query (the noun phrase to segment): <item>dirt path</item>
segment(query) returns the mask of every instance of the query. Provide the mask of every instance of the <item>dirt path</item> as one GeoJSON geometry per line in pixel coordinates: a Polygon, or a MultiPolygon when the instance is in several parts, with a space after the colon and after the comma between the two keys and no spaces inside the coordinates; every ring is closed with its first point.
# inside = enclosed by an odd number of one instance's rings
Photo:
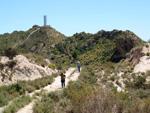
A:
{"type": "MultiPolygon", "coordinates": [[[[71,67],[71,69],[70,67],[66,73],[65,72],[66,78],[66,82],[65,83],[67,87],[69,81],[72,80],[72,81],[77,80],[80,73],[76,71],[76,68],[71,67]]],[[[52,84],[45,87],[43,89],[47,92],[58,90],[63,89],[61,87],[60,76],[59,76],[57,77],[56,77],[54,82],[52,84]]],[[[34,104],[34,100],[29,104],[24,107],[25,108],[20,109],[17,113],[33,113],[32,108],[34,104]]],[[[34,93],[28,94],[31,96],[35,93],[41,91],[39,90],[35,91],[34,93]]]]}

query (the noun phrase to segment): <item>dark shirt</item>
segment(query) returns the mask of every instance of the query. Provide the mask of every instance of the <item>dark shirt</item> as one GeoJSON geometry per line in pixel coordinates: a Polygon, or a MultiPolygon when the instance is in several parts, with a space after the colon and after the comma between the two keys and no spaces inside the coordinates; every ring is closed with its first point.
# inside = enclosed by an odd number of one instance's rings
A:
{"type": "Polygon", "coordinates": [[[64,74],[60,74],[61,78],[61,80],[65,80],[66,76],[64,74]]]}

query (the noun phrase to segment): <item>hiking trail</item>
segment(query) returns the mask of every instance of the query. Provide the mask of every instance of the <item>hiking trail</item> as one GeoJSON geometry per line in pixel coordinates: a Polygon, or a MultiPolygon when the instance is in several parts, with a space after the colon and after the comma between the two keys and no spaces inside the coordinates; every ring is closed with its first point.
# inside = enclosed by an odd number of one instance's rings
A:
{"type": "MultiPolygon", "coordinates": [[[[12,48],[14,49],[15,48],[21,43],[25,41],[26,40],[19,40],[12,48]]],[[[39,27],[38,29],[37,29],[30,33],[26,39],[27,41],[31,35],[40,29],[39,27]]]]}
{"type": "MultiPolygon", "coordinates": [[[[29,95],[31,98],[36,92],[40,92],[43,88],[44,89],[46,93],[53,91],[59,90],[63,89],[61,87],[60,76],[57,76],[52,84],[49,85],[45,87],[40,89],[41,90],[37,90],[31,93],[26,94],[29,95]]],[[[74,81],[78,79],[78,77],[80,74],[77,70],[77,68],[71,67],[66,71],[65,75],[66,75],[65,85],[67,86],[69,81],[72,81],[70,80],[74,81]]],[[[33,112],[32,108],[36,100],[34,100],[36,99],[32,100],[32,102],[27,105],[16,112],[19,113],[33,113],[33,112]]],[[[6,106],[0,109],[0,113],[2,113],[3,110],[8,107],[10,106],[8,104],[7,107],[6,106]]]]}

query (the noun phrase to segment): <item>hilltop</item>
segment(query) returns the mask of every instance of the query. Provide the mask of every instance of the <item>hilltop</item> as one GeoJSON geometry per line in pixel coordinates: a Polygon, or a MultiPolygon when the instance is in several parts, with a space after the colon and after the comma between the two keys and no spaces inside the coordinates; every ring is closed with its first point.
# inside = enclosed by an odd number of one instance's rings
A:
{"type": "Polygon", "coordinates": [[[51,27],[49,26],[43,27],[37,26],[39,25],[34,25],[32,28],[26,31],[14,31],[14,32],[10,34],[6,33],[2,35],[0,35],[0,53],[2,54],[3,50],[8,48],[12,48],[14,47],[20,53],[30,53],[28,52],[34,53],[45,56],[49,54],[51,50],[55,45],[56,44],[66,38],[66,36],[57,31],[51,27]]]}

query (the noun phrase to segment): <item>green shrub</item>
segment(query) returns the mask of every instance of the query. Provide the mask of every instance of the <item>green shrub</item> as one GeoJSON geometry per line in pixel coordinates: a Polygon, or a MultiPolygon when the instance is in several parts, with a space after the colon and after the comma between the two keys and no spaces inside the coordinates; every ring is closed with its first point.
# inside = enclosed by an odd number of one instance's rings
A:
{"type": "Polygon", "coordinates": [[[98,87],[94,87],[90,86],[84,84],[83,86],[82,84],[82,89],[77,91],[72,89],[71,94],[71,101],[73,112],[78,113],[110,113],[115,109],[115,112],[123,112],[126,107],[125,103],[127,102],[128,104],[129,99],[126,93],[118,93],[116,92],[114,93],[107,89],[104,90],[104,89],[98,87]]]}
{"type": "Polygon", "coordinates": [[[43,95],[42,99],[36,102],[36,103],[33,108],[33,111],[37,113],[50,113],[54,112],[52,113],[65,112],[67,108],[67,107],[69,104],[67,100],[63,95],[62,91],[54,91],[56,92],[51,92],[48,94],[43,95]]]}
{"type": "Polygon", "coordinates": [[[55,74],[50,76],[49,76],[33,80],[34,81],[21,81],[15,84],[13,84],[9,86],[4,86],[0,87],[0,107],[1,107],[8,104],[8,102],[23,94],[25,94],[25,92],[30,92],[28,93],[35,91],[33,90],[39,89],[43,87],[47,86],[47,85],[52,83],[54,79],[53,80],[53,76],[55,76],[55,74]],[[7,98],[3,98],[6,96],[7,96],[7,98]]]}
{"type": "Polygon", "coordinates": [[[11,59],[17,55],[17,53],[15,49],[9,48],[4,51],[4,56],[6,56],[10,58],[11,59]]]}
{"type": "Polygon", "coordinates": [[[66,107],[67,105],[67,104],[66,100],[62,99],[60,99],[58,103],[60,105],[58,106],[66,107]]]}
{"type": "Polygon", "coordinates": [[[76,91],[81,90],[83,85],[81,84],[84,84],[79,81],[69,81],[67,88],[66,87],[63,91],[63,95],[67,97],[67,98],[71,98],[71,96],[72,90],[76,91]]]}
{"type": "Polygon", "coordinates": [[[11,85],[9,86],[1,86],[0,89],[0,107],[7,105],[10,100],[12,100],[20,95],[20,92],[16,92],[18,91],[22,91],[20,89],[20,86],[16,85],[11,85]]]}
{"type": "Polygon", "coordinates": [[[145,45],[148,49],[149,45],[148,44],[145,45]]]}
{"type": "Polygon", "coordinates": [[[150,52],[147,52],[146,55],[149,56],[150,56],[150,52]]]}
{"type": "Polygon", "coordinates": [[[24,107],[26,105],[30,103],[32,99],[28,96],[23,96],[25,95],[22,96],[13,102],[8,108],[4,109],[3,113],[15,113],[20,109],[24,107]]]}
{"type": "Polygon", "coordinates": [[[48,64],[48,67],[54,69],[56,69],[56,65],[54,64],[48,64]]]}
{"type": "Polygon", "coordinates": [[[142,110],[144,113],[148,113],[150,110],[150,97],[146,98],[148,99],[145,99],[142,105],[144,106],[140,108],[142,108],[141,112],[142,110]]]}
{"type": "Polygon", "coordinates": [[[48,65],[47,64],[43,56],[37,56],[35,57],[35,61],[38,65],[39,64],[44,67],[44,66],[48,65]]]}
{"type": "Polygon", "coordinates": [[[94,68],[91,66],[86,66],[85,68],[84,66],[80,74],[79,79],[81,81],[85,83],[94,84],[97,82],[97,74],[96,76],[94,68]]]}
{"type": "Polygon", "coordinates": [[[111,81],[115,81],[116,77],[115,76],[111,76],[110,79],[111,81]]]}
{"type": "Polygon", "coordinates": [[[141,76],[138,76],[135,80],[135,86],[138,88],[142,87],[146,81],[146,78],[141,76]]]}
{"type": "MultiPolygon", "coordinates": [[[[8,97],[7,99],[5,93],[7,94],[7,92],[4,93],[4,92],[2,93],[1,91],[0,94],[0,107],[1,107],[8,104],[8,97]]],[[[7,95],[7,96],[8,96],[9,95],[7,95]]]]}

